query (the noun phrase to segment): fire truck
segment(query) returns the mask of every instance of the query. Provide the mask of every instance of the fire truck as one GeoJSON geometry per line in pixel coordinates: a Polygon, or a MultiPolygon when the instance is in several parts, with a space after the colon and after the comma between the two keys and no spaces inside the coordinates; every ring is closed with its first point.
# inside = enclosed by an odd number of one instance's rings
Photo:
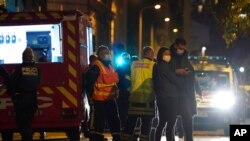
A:
{"type": "Polygon", "coordinates": [[[241,110],[243,105],[239,103],[245,103],[240,101],[240,96],[237,76],[234,70],[228,62],[227,57],[215,56],[189,56],[189,59],[193,66],[195,71],[195,78],[198,82],[203,94],[203,100],[197,95],[197,101],[198,115],[194,118],[195,127],[205,126],[211,128],[212,130],[219,129],[224,129],[224,134],[229,136],[229,124],[236,124],[240,123],[240,120],[243,119],[239,113],[241,110]]]}
{"type": "MultiPolygon", "coordinates": [[[[82,74],[84,68],[87,67],[88,61],[88,56],[93,53],[92,40],[92,31],[90,19],[87,15],[78,11],[54,11],[52,12],[32,12],[8,13],[0,14],[0,63],[10,75],[16,66],[22,62],[22,52],[27,46],[32,48],[34,50],[35,60],[39,67],[40,67],[42,76],[40,86],[37,94],[38,98],[38,109],[33,124],[34,130],[51,131],[63,131],[67,132],[71,140],[78,140],[73,138],[79,138],[79,126],[84,117],[83,110],[84,105],[83,101],[82,74]]],[[[0,118],[0,131],[16,131],[15,114],[12,101],[3,83],[3,80],[0,80],[0,118]]]]}

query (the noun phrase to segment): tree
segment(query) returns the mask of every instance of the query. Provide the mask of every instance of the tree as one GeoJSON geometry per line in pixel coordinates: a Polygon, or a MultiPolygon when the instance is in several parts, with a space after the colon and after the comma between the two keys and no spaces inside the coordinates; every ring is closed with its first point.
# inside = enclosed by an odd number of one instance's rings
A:
{"type": "Polygon", "coordinates": [[[242,35],[246,30],[249,30],[250,26],[250,0],[221,0],[216,3],[210,4],[213,5],[213,6],[211,10],[213,10],[215,16],[223,30],[223,38],[225,41],[228,47],[230,46],[232,42],[242,35]]]}

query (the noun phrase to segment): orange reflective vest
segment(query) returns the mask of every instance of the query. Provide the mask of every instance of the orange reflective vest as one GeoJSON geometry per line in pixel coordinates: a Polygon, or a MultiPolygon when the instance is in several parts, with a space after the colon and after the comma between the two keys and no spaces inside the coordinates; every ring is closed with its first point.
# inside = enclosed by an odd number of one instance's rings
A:
{"type": "Polygon", "coordinates": [[[100,101],[105,101],[109,99],[111,96],[116,94],[114,90],[114,88],[118,88],[116,87],[116,83],[118,82],[118,77],[117,73],[116,73],[111,65],[108,67],[104,66],[102,62],[98,60],[93,64],[98,66],[100,70],[100,73],[94,85],[94,92],[92,98],[93,100],[100,101]]]}

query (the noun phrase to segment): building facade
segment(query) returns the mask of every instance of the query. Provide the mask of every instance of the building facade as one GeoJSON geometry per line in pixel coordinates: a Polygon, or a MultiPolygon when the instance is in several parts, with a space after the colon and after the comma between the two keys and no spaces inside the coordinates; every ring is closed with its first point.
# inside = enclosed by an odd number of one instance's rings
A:
{"type": "Polygon", "coordinates": [[[90,18],[92,23],[93,33],[93,38],[94,52],[99,45],[105,45],[110,47],[116,42],[121,42],[126,43],[126,30],[127,32],[126,26],[127,0],[69,0],[24,0],[22,1],[18,0],[12,1],[14,0],[3,0],[1,1],[6,7],[10,12],[33,11],[43,11],[74,10],[78,10],[82,12],[87,14],[90,18]]]}

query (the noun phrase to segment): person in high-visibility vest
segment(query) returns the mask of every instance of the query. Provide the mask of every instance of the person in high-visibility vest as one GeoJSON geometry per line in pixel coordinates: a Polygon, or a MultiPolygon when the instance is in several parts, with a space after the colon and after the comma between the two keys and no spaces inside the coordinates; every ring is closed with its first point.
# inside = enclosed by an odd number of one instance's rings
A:
{"type": "Polygon", "coordinates": [[[128,117],[125,126],[124,130],[122,133],[122,141],[128,141],[132,140],[133,136],[133,132],[138,118],[141,118],[141,131],[140,140],[144,141],[148,141],[151,127],[151,121],[155,114],[155,106],[154,102],[155,100],[153,92],[152,79],[152,77],[153,67],[155,63],[153,60],[154,54],[154,50],[150,47],[145,47],[143,50],[143,57],[141,60],[135,61],[132,63],[131,68],[131,90],[129,100],[129,104],[128,117]]]}
{"type": "Polygon", "coordinates": [[[117,85],[118,80],[118,76],[111,64],[111,59],[110,50],[105,46],[100,46],[97,52],[98,58],[99,59],[95,61],[93,66],[89,69],[86,75],[87,84],[86,89],[90,92],[92,101],[93,101],[94,107],[93,111],[89,117],[93,119],[92,121],[93,131],[90,131],[90,141],[104,141],[104,137],[103,132],[104,132],[105,122],[109,123],[110,129],[113,139],[113,141],[120,141],[120,121],[117,108],[116,100],[118,96],[119,91],[117,85]]]}

